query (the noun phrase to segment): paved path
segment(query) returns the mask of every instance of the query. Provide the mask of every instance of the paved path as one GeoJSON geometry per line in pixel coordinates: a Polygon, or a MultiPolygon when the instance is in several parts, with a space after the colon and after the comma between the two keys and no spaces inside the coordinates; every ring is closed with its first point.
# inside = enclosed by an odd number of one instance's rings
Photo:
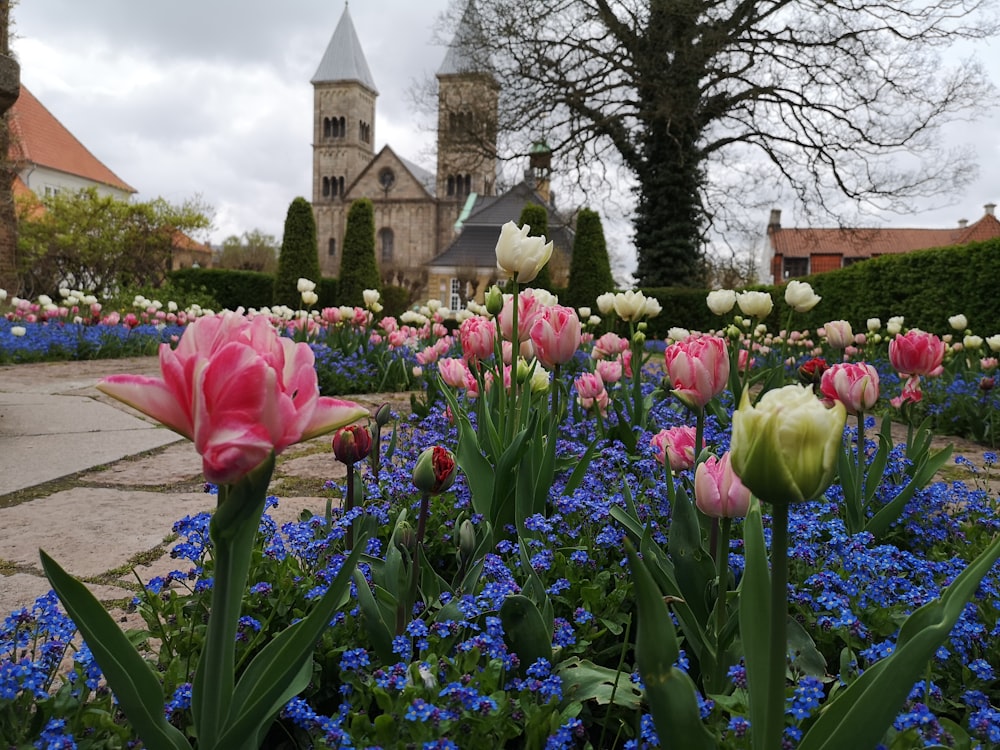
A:
{"type": "MultiPolygon", "coordinates": [[[[0,618],[16,608],[30,605],[50,588],[40,569],[38,551],[40,547],[72,573],[84,579],[103,601],[119,600],[132,596],[133,565],[144,580],[178,568],[168,554],[171,526],[178,518],[212,508],[215,499],[204,493],[200,459],[190,442],[95,390],[100,377],[115,373],[158,374],[156,358],[135,359],[31,364],[0,367],[0,618]]],[[[305,507],[321,512],[326,502],[321,490],[324,480],[343,476],[343,467],[334,460],[326,437],[287,450],[276,472],[272,490],[281,497],[275,520],[291,520],[305,507]]],[[[353,397],[356,401],[372,408],[383,401],[377,397],[353,397]]]]}

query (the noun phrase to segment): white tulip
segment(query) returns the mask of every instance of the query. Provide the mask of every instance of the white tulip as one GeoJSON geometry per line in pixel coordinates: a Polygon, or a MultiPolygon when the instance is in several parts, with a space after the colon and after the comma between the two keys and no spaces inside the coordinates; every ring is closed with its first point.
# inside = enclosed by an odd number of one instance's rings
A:
{"type": "Polygon", "coordinates": [[[741,312],[745,315],[760,318],[767,317],[773,308],[773,302],[769,293],[760,291],[745,291],[737,294],[736,302],[741,312]]]}
{"type": "Polygon", "coordinates": [[[22,326],[11,326],[10,332],[13,336],[22,337],[26,335],[26,328],[22,326]]]}
{"type": "Polygon", "coordinates": [[[319,298],[317,294],[313,291],[305,291],[301,293],[302,302],[307,306],[311,306],[317,303],[319,298]]]}
{"type": "Polygon", "coordinates": [[[379,302],[380,294],[378,290],[372,289],[367,289],[363,291],[363,298],[365,307],[370,309],[379,302]]]}
{"type": "Polygon", "coordinates": [[[709,308],[712,313],[720,316],[729,313],[733,308],[736,302],[736,291],[727,289],[722,289],[718,290],[714,290],[708,293],[706,301],[709,308]]]}
{"type": "Polygon", "coordinates": [[[948,317],[949,324],[953,330],[960,331],[965,331],[968,327],[968,322],[966,316],[961,314],[948,317]]]}
{"type": "Polygon", "coordinates": [[[785,301],[794,311],[802,313],[807,312],[815,307],[820,302],[821,297],[816,294],[809,283],[796,280],[792,280],[787,283],[785,294],[785,301]]]}
{"type": "Polygon", "coordinates": [[[297,291],[301,294],[305,292],[312,292],[315,290],[316,286],[315,282],[305,278],[299,278],[297,282],[297,291]]]}
{"type": "Polygon", "coordinates": [[[526,283],[534,280],[541,269],[550,259],[553,249],[553,242],[546,243],[546,237],[529,237],[530,226],[525,225],[519,229],[514,222],[510,221],[503,225],[495,250],[498,266],[515,277],[517,283],[526,283]]]}
{"type": "Polygon", "coordinates": [[[603,315],[607,315],[614,311],[614,306],[615,294],[612,292],[607,292],[597,297],[596,301],[599,311],[603,315]]]}

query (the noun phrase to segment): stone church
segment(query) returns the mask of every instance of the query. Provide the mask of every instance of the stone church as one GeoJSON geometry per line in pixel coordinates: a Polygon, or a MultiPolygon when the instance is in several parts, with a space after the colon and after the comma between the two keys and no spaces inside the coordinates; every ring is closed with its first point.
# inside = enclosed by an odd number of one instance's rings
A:
{"type": "Polygon", "coordinates": [[[346,6],[313,79],[313,200],[321,267],[325,276],[338,276],[347,215],[352,201],[368,197],[374,204],[377,260],[384,283],[408,287],[414,299],[438,298],[452,310],[463,306],[468,299],[481,298],[488,284],[497,280],[494,246],[503,222],[517,220],[526,202],[534,202],[549,208],[549,233],[565,261],[573,240],[568,224],[552,209],[549,188],[550,153],[543,147],[534,148],[525,181],[498,196],[497,191],[498,162],[495,153],[499,87],[491,74],[462,52],[461,40],[477,33],[478,17],[473,2],[468,3],[454,38],[436,75],[438,86],[437,163],[435,173],[418,166],[387,146],[374,152],[377,89],[346,6]]]}

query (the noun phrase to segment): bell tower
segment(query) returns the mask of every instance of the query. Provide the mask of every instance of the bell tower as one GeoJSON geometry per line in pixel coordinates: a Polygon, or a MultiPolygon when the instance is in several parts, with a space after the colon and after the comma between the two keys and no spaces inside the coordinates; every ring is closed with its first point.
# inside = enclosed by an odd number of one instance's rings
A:
{"type": "Polygon", "coordinates": [[[486,60],[478,59],[475,51],[483,47],[476,42],[482,35],[480,19],[473,0],[469,0],[454,38],[436,75],[438,81],[437,196],[442,202],[455,204],[459,211],[471,193],[486,196],[495,195],[497,174],[496,143],[499,87],[486,60]]]}
{"type": "Polygon", "coordinates": [[[340,250],[338,244],[343,236],[345,192],[374,157],[375,102],[378,93],[354,27],[346,2],[345,8],[311,83],[314,88],[314,111],[312,203],[316,220],[321,266],[325,273],[336,273],[339,268],[340,250]]]}

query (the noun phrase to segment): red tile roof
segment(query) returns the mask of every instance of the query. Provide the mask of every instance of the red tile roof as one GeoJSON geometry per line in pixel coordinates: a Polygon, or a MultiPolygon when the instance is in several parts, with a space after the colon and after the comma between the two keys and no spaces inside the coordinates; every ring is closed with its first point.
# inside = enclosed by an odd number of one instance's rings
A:
{"type": "Polygon", "coordinates": [[[820,229],[769,227],[769,235],[775,255],[781,255],[787,258],[798,257],[808,257],[815,254],[828,254],[841,255],[846,258],[865,258],[887,254],[901,254],[916,250],[966,244],[1000,237],[1000,222],[993,214],[986,214],[979,221],[967,226],[947,229],[895,228],[820,229]]]}
{"type": "Polygon", "coordinates": [[[34,164],[80,177],[132,193],[138,192],[120,178],[98,159],[53,116],[25,86],[21,85],[19,97],[10,111],[11,144],[8,157],[15,163],[34,164]]]}

